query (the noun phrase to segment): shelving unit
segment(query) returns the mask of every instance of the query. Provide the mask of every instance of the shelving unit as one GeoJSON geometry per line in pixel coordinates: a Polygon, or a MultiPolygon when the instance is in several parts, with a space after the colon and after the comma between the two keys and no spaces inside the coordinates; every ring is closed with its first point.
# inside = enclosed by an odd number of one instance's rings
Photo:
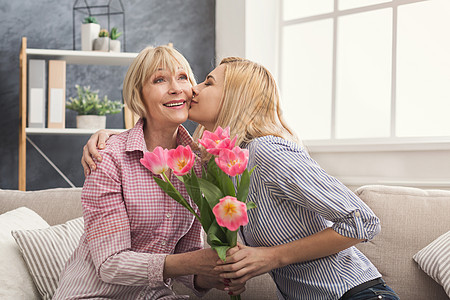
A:
{"type": "MultiPolygon", "coordinates": [[[[33,58],[38,58],[48,60],[52,59],[61,60],[65,60],[67,64],[105,65],[115,66],[119,65],[130,65],[138,53],[121,53],[105,52],[83,51],[62,50],[42,49],[27,49],[27,37],[23,37],[19,59],[20,65],[20,90],[19,94],[20,98],[19,109],[20,113],[19,122],[19,173],[19,185],[18,183],[19,190],[26,191],[26,147],[27,135],[66,134],[88,135],[93,133],[97,130],[91,130],[71,128],[60,129],[44,128],[26,128],[27,118],[27,67],[28,59],[33,58]]],[[[124,111],[125,121],[127,128],[132,127],[133,121],[130,112],[124,111]]]]}
{"type": "MultiPolygon", "coordinates": [[[[76,135],[91,135],[97,131],[97,129],[89,129],[67,128],[62,129],[48,128],[30,128],[26,127],[25,131],[27,135],[47,135],[62,134],[67,135],[65,134],[76,135]]],[[[119,132],[124,130],[126,129],[114,129],[114,130],[119,132]]]]}
{"type": "Polygon", "coordinates": [[[74,64],[97,65],[113,65],[118,66],[122,65],[129,66],[138,53],[111,52],[89,51],[60,50],[46,49],[26,49],[26,53],[29,58],[40,58],[44,57],[47,59],[56,59],[65,60],[67,64],[74,64]]]}

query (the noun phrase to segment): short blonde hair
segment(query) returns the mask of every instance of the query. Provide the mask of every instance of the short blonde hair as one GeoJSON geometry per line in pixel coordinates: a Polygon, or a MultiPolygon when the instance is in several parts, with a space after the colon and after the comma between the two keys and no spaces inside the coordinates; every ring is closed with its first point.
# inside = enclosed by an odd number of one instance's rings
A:
{"type": "MultiPolygon", "coordinates": [[[[219,126],[223,128],[230,126],[230,132],[232,137],[238,135],[237,145],[247,144],[253,139],[264,136],[272,135],[284,138],[293,141],[297,141],[295,134],[290,130],[283,119],[280,104],[279,94],[275,80],[268,70],[264,67],[251,61],[237,57],[229,57],[222,60],[220,64],[226,65],[225,74],[224,89],[215,128],[219,126]]],[[[194,139],[196,140],[201,137],[205,129],[203,126],[199,126],[194,134],[194,139]]]]}
{"type": "Polygon", "coordinates": [[[125,103],[129,109],[140,117],[146,117],[146,109],[143,101],[142,92],[142,88],[154,73],[159,69],[167,69],[174,73],[176,72],[179,67],[183,68],[187,73],[189,80],[192,85],[196,84],[193,72],[188,62],[182,54],[172,47],[166,46],[151,47],[149,46],[142,50],[134,60],[130,66],[125,77],[123,85],[123,95],[125,103]]]}

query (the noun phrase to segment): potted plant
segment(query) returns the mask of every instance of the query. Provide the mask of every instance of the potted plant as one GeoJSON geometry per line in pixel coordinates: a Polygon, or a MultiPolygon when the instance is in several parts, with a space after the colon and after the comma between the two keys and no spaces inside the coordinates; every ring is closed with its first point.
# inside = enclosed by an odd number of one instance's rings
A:
{"type": "Polygon", "coordinates": [[[122,32],[118,32],[118,29],[115,27],[113,27],[110,32],[110,40],[111,38],[110,45],[110,51],[115,52],[120,52],[121,46],[120,42],[121,41],[117,40],[122,34],[122,32]]]}
{"type": "Polygon", "coordinates": [[[109,51],[110,45],[110,41],[109,34],[108,30],[104,29],[101,29],[98,34],[98,37],[94,40],[94,44],[93,49],[97,51],[109,51]]]}
{"type": "Polygon", "coordinates": [[[77,98],[70,97],[66,104],[66,108],[76,111],[78,113],[77,120],[77,128],[101,129],[106,127],[106,114],[115,114],[120,112],[123,106],[122,102],[109,100],[106,95],[101,100],[98,95],[98,91],[91,91],[90,86],[81,87],[76,84],[77,92],[77,98]]]}
{"type": "Polygon", "coordinates": [[[85,18],[81,27],[81,50],[84,51],[92,51],[93,49],[93,44],[100,31],[100,26],[97,21],[95,17],[90,16],[85,18]]]}
{"type": "Polygon", "coordinates": [[[110,34],[107,29],[101,29],[99,32],[98,37],[94,42],[94,50],[101,51],[121,52],[120,51],[120,45],[121,47],[120,41],[116,40],[122,35],[122,33],[118,31],[116,27],[112,27],[110,34]]]}

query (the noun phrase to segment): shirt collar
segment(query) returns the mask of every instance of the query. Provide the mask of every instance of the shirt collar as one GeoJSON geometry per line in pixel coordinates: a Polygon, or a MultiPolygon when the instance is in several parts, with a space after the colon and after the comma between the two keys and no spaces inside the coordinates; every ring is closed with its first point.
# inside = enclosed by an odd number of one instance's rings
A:
{"type": "MultiPolygon", "coordinates": [[[[126,144],[126,151],[138,151],[147,152],[147,150],[143,132],[144,120],[143,118],[140,118],[134,127],[130,129],[126,144]]],[[[176,141],[177,145],[187,146],[188,144],[192,148],[194,148],[194,142],[191,136],[187,130],[181,125],[179,125],[177,135],[177,139],[176,141]]]]}

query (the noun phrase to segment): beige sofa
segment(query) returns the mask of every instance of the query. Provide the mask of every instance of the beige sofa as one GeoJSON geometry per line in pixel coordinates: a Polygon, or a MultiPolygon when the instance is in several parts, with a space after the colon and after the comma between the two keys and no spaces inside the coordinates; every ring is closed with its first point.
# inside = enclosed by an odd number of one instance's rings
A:
{"type": "MultiPolygon", "coordinates": [[[[382,232],[372,241],[358,246],[378,268],[390,286],[397,291],[402,299],[415,300],[432,299],[436,300],[448,298],[443,288],[420,269],[412,256],[442,234],[450,230],[450,191],[427,191],[413,188],[381,186],[365,186],[357,189],[356,194],[371,207],[381,220],[382,232]]],[[[53,226],[81,216],[80,194],[82,189],[64,189],[66,188],[27,192],[0,190],[0,214],[4,213],[23,206],[30,208],[53,226]]],[[[247,291],[242,295],[242,299],[276,299],[276,288],[269,275],[265,274],[251,280],[247,285],[247,291]]],[[[23,292],[17,292],[17,297],[11,297],[11,292],[2,291],[8,275],[1,273],[0,278],[0,299],[32,299],[23,292]]],[[[203,299],[229,299],[228,295],[223,292],[215,290],[208,293],[203,299]]],[[[191,294],[183,285],[175,284],[174,289],[179,293],[191,294]]]]}

